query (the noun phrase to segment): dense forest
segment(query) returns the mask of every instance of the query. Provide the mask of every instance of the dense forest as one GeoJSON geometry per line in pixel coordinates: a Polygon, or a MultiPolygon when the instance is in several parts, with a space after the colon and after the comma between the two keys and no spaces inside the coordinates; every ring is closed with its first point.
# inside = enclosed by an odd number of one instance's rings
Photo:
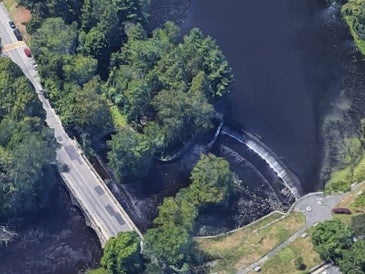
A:
{"type": "MultiPolygon", "coordinates": [[[[21,0],[19,3],[32,11],[32,20],[26,27],[31,36],[31,50],[37,61],[44,92],[57,111],[67,131],[78,139],[87,154],[94,154],[107,147],[107,162],[114,172],[116,178],[122,183],[135,181],[144,176],[156,158],[167,158],[175,154],[194,139],[214,127],[214,122],[220,118],[213,105],[228,92],[228,88],[233,80],[231,69],[213,38],[204,36],[199,29],[193,29],[182,37],[178,26],[171,22],[167,22],[152,30],[148,22],[149,2],[139,0],[83,1],[69,0],[65,1],[53,0],[21,0]]],[[[100,268],[95,273],[166,273],[198,270],[203,261],[204,256],[198,252],[193,242],[194,220],[205,206],[216,204],[223,207],[227,205],[234,187],[233,177],[227,161],[210,154],[203,155],[192,171],[189,186],[179,191],[175,198],[165,198],[151,229],[147,231],[142,259],[140,252],[139,237],[134,233],[121,233],[106,244],[100,268]]]]}
{"type": "Polygon", "coordinates": [[[20,214],[27,210],[30,210],[40,205],[47,195],[47,192],[50,188],[50,183],[45,180],[44,176],[47,166],[55,161],[55,154],[56,144],[52,130],[44,126],[45,113],[30,82],[25,77],[20,68],[9,59],[4,58],[0,58],[0,174],[0,218],[20,214]]]}
{"type": "Polygon", "coordinates": [[[213,107],[214,102],[225,94],[229,85],[233,79],[231,69],[221,51],[211,37],[205,37],[199,29],[194,29],[181,39],[179,28],[171,21],[147,34],[145,30],[148,19],[148,7],[144,1],[107,1],[102,3],[98,1],[68,1],[66,6],[58,1],[20,1],[31,10],[33,15],[28,29],[32,35],[31,48],[39,65],[39,70],[45,91],[59,114],[67,130],[75,135],[90,154],[102,146],[101,138],[112,133],[112,139],[108,144],[109,149],[108,158],[117,178],[121,180],[143,176],[154,157],[163,157],[174,153],[191,140],[195,136],[205,132],[213,126],[212,121],[217,115],[213,107]]]}

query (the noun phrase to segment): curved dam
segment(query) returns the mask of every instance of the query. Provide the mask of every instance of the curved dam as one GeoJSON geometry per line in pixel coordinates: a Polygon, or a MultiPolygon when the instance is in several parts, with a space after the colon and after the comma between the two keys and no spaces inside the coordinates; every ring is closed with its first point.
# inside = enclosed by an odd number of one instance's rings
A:
{"type": "Polygon", "coordinates": [[[228,126],[223,126],[220,132],[222,135],[226,135],[230,137],[243,144],[267,163],[267,164],[276,174],[282,181],[291,194],[296,200],[300,198],[302,194],[301,184],[299,178],[292,172],[289,169],[279,157],[267,146],[261,141],[257,138],[251,134],[247,132],[239,132],[231,130],[228,126]]]}

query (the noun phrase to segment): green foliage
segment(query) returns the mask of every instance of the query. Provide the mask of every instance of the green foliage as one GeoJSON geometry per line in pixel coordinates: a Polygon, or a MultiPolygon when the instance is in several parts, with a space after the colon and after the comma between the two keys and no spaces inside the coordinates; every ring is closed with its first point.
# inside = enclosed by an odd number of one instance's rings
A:
{"type": "Polygon", "coordinates": [[[197,257],[195,253],[192,236],[194,221],[198,214],[198,208],[207,203],[222,202],[227,196],[231,188],[232,176],[228,162],[211,154],[201,156],[200,160],[195,166],[191,176],[192,183],[189,187],[180,190],[175,199],[171,198],[166,198],[160,207],[158,216],[154,221],[154,228],[148,230],[145,236],[145,253],[152,258],[156,258],[160,264],[167,264],[175,271],[180,267],[179,273],[188,273],[189,268],[187,263],[192,261],[197,257]]]}
{"type": "Polygon", "coordinates": [[[365,242],[364,240],[360,240],[356,242],[355,242],[349,250],[344,250],[343,255],[343,259],[339,260],[339,265],[342,273],[347,274],[360,274],[365,273],[365,242]]]}
{"type": "Polygon", "coordinates": [[[350,31],[354,39],[357,46],[362,53],[365,54],[365,0],[351,0],[344,4],[341,11],[344,18],[350,29],[350,31]]]}
{"type": "Polygon", "coordinates": [[[183,199],[179,200],[174,199],[170,197],[171,198],[165,198],[163,204],[159,208],[159,215],[154,220],[154,224],[162,226],[163,225],[169,223],[176,226],[180,226],[189,231],[191,231],[193,226],[193,222],[197,215],[197,208],[192,204],[186,200],[183,199]]]}
{"type": "Polygon", "coordinates": [[[76,49],[77,35],[77,26],[75,23],[70,25],[66,25],[63,20],[64,19],[57,17],[59,18],[49,18],[45,20],[37,31],[32,35],[31,46],[32,51],[35,56],[44,55],[48,53],[63,54],[74,54],[76,49]]]}
{"type": "Polygon", "coordinates": [[[297,256],[294,262],[294,263],[298,271],[299,270],[304,270],[306,269],[306,265],[304,264],[303,257],[301,256],[297,256]]]}
{"type": "Polygon", "coordinates": [[[113,126],[112,124],[112,120],[106,100],[99,95],[101,87],[100,82],[96,79],[92,79],[81,88],[75,84],[69,87],[73,89],[67,93],[64,98],[61,99],[59,108],[62,114],[61,117],[64,125],[68,128],[73,128],[81,132],[89,135],[96,139],[101,137],[112,131],[113,126]]]}
{"type": "Polygon", "coordinates": [[[202,93],[174,91],[163,90],[155,97],[152,103],[157,113],[157,117],[158,121],[166,131],[165,136],[168,143],[184,143],[193,133],[196,134],[200,132],[203,132],[212,127],[210,120],[214,115],[214,109],[206,100],[202,93]]]}
{"type": "Polygon", "coordinates": [[[172,22],[167,22],[164,27],[153,31],[152,37],[147,37],[139,25],[127,25],[126,29],[130,37],[119,53],[113,55],[112,61],[117,67],[111,74],[108,80],[108,85],[106,95],[110,100],[120,108],[121,112],[126,114],[130,122],[139,122],[140,117],[146,117],[154,121],[164,140],[166,149],[173,150],[177,146],[184,144],[195,135],[212,128],[211,120],[216,114],[210,102],[227,92],[227,88],[234,78],[222,53],[216,45],[214,40],[209,37],[204,37],[198,29],[194,29],[184,37],[183,43],[177,43],[179,30],[172,22]]]}
{"type": "Polygon", "coordinates": [[[352,171],[350,166],[346,168],[338,171],[334,171],[331,175],[330,179],[329,180],[326,184],[325,190],[327,193],[336,192],[345,192],[350,190],[350,188],[352,177],[352,171]]]}
{"type": "Polygon", "coordinates": [[[153,151],[152,150],[151,144],[147,137],[144,135],[127,128],[123,128],[116,134],[112,136],[112,140],[108,144],[111,149],[108,154],[109,163],[114,172],[118,179],[134,178],[143,176],[148,170],[151,164],[153,151]]]}
{"type": "Polygon", "coordinates": [[[362,153],[361,158],[355,166],[353,170],[353,181],[356,182],[360,182],[364,180],[365,178],[365,154],[362,149],[359,150],[363,152],[362,153]]]}
{"type": "Polygon", "coordinates": [[[109,272],[106,273],[119,274],[124,274],[141,273],[142,268],[143,264],[142,258],[140,252],[140,241],[139,237],[137,233],[133,231],[133,232],[119,232],[116,238],[113,237],[108,240],[104,249],[103,256],[101,259],[101,266],[109,272]]]}
{"type": "Polygon", "coordinates": [[[96,269],[91,270],[87,270],[86,274],[111,274],[111,272],[101,267],[96,269]]]}
{"type": "Polygon", "coordinates": [[[180,263],[188,260],[190,256],[190,251],[192,247],[192,237],[189,231],[184,228],[180,226],[176,226],[168,221],[167,223],[160,226],[156,228],[152,228],[147,231],[145,235],[145,249],[147,255],[154,256],[158,258],[160,262],[166,263],[170,265],[175,264],[180,264],[180,263]]]}
{"type": "Polygon", "coordinates": [[[326,221],[317,225],[314,230],[312,236],[312,241],[315,249],[320,255],[323,260],[328,261],[332,261],[337,263],[342,257],[343,250],[351,248],[352,242],[352,231],[344,224],[337,220],[332,220],[330,221],[326,221]]]}
{"type": "Polygon", "coordinates": [[[32,19],[29,26],[27,26],[28,30],[35,31],[47,17],[62,17],[64,21],[68,24],[74,21],[76,21],[80,13],[81,7],[83,1],[75,0],[23,0],[19,0],[18,3],[25,6],[32,11],[32,19]]]}
{"type": "Polygon", "coordinates": [[[8,59],[0,59],[0,168],[0,217],[22,213],[23,211],[32,209],[38,202],[39,194],[45,187],[42,177],[43,169],[51,162],[55,161],[55,155],[56,143],[53,137],[52,131],[43,125],[43,121],[45,114],[30,84],[22,74],[19,68],[8,59]]]}
{"type": "Polygon", "coordinates": [[[351,229],[354,231],[355,235],[360,236],[365,236],[365,214],[361,214],[359,215],[353,216],[351,219],[351,229]]]}
{"type": "Polygon", "coordinates": [[[230,170],[228,162],[222,158],[218,158],[212,154],[202,155],[201,158],[194,168],[190,178],[192,182],[186,194],[188,200],[196,206],[207,203],[218,203],[224,201],[232,191],[233,187],[233,180],[232,173],[230,170]]]}
{"type": "Polygon", "coordinates": [[[361,193],[361,194],[357,196],[353,204],[354,207],[359,207],[357,208],[365,207],[365,193],[361,193]]]}

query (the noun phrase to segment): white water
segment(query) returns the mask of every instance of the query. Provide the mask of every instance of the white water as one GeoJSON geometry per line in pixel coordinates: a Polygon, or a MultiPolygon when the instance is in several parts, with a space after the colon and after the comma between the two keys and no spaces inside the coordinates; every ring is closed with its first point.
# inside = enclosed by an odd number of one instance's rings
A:
{"type": "Polygon", "coordinates": [[[274,152],[269,149],[268,147],[251,135],[247,133],[244,135],[237,134],[231,131],[225,127],[221,131],[222,134],[227,135],[233,138],[239,142],[244,144],[250,149],[262,158],[277,175],[282,180],[285,185],[290,191],[296,200],[301,197],[301,189],[299,179],[291,172],[289,170],[274,152]]]}

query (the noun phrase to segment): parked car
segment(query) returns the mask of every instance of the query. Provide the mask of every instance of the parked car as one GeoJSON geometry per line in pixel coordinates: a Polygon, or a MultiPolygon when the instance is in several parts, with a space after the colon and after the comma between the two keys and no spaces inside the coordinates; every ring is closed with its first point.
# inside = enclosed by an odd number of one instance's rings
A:
{"type": "Polygon", "coordinates": [[[22,41],[23,39],[21,34],[19,30],[17,29],[16,29],[12,32],[14,32],[14,34],[16,37],[18,41],[22,41]]]}
{"type": "Polygon", "coordinates": [[[30,58],[31,57],[32,57],[30,50],[27,48],[25,48],[24,51],[25,55],[30,58]]]}
{"type": "Polygon", "coordinates": [[[333,213],[338,214],[352,214],[351,210],[347,208],[333,208],[332,211],[333,213]]]}
{"type": "Polygon", "coordinates": [[[9,26],[13,29],[17,28],[16,27],[15,23],[13,21],[9,21],[9,26]]]}

